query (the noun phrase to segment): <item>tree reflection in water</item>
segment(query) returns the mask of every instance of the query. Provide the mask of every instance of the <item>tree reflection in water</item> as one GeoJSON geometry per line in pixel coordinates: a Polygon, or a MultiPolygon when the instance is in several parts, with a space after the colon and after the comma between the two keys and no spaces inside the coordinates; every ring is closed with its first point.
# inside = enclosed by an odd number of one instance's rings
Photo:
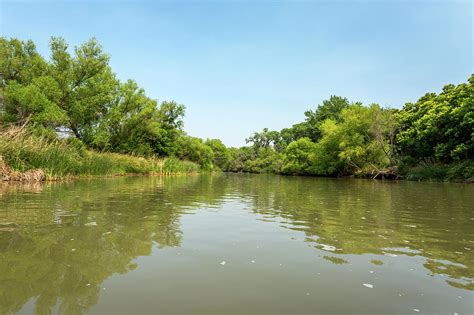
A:
{"type": "Polygon", "coordinates": [[[231,199],[244,200],[252,205],[253,215],[265,224],[277,223],[285,228],[305,232],[307,243],[325,252],[322,258],[342,267],[351,261],[350,255],[367,255],[367,262],[380,265],[392,255],[420,256],[425,258],[424,267],[433,275],[446,275],[448,285],[473,291],[474,268],[473,241],[473,211],[466,206],[474,203],[473,186],[361,180],[343,180],[256,175],[219,174],[203,176],[99,179],[29,186],[0,186],[0,314],[16,313],[31,299],[35,299],[37,314],[48,314],[54,310],[69,314],[83,314],[98,302],[102,283],[116,273],[123,274],[138,267],[134,261],[137,257],[150,255],[154,247],[180,246],[183,236],[180,219],[195,213],[202,207],[220,207],[231,199]]]}

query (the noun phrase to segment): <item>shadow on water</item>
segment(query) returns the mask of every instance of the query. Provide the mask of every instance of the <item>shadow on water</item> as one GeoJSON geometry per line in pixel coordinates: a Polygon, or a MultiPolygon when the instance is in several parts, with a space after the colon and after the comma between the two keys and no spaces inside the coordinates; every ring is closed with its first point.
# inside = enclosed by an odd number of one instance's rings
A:
{"type": "Polygon", "coordinates": [[[395,255],[424,257],[424,266],[431,275],[445,275],[447,284],[460,289],[473,290],[474,268],[474,210],[468,207],[474,203],[474,187],[468,185],[370,181],[366,180],[342,180],[277,176],[221,174],[210,176],[176,177],[129,177],[19,186],[0,186],[0,314],[6,314],[19,312],[25,304],[34,299],[37,313],[48,314],[54,310],[69,314],[83,314],[98,302],[102,283],[114,274],[124,274],[137,267],[136,257],[151,255],[153,248],[179,247],[184,237],[181,227],[182,216],[192,216],[202,207],[217,208],[232,200],[242,200],[251,205],[251,214],[264,224],[278,224],[283,228],[303,232],[307,244],[325,253],[323,259],[341,266],[350,263],[352,255],[370,255],[373,264],[380,265],[395,255]]]}

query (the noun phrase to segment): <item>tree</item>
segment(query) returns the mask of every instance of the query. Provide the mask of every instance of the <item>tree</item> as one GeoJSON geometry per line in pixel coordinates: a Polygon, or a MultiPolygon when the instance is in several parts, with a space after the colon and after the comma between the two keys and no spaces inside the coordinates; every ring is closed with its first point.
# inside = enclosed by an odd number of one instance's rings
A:
{"type": "Polygon", "coordinates": [[[262,148],[265,149],[272,147],[274,148],[278,146],[282,140],[280,135],[278,131],[269,131],[269,129],[268,128],[264,128],[261,132],[256,132],[248,138],[246,139],[246,143],[252,143],[253,148],[257,151],[262,148]]]}
{"type": "Polygon", "coordinates": [[[184,135],[177,139],[177,144],[176,155],[179,159],[188,160],[199,164],[203,170],[212,170],[213,167],[214,153],[210,147],[206,145],[202,139],[197,138],[184,135]]]}
{"type": "Polygon", "coordinates": [[[15,81],[11,82],[4,90],[4,94],[6,99],[3,118],[4,122],[10,122],[22,125],[26,123],[30,123],[54,137],[55,137],[55,130],[67,122],[67,114],[59,107],[57,102],[60,96],[60,91],[55,81],[50,76],[42,76],[33,79],[31,83],[24,85],[19,84],[15,81]]]}
{"type": "Polygon", "coordinates": [[[359,104],[353,104],[341,111],[339,123],[331,119],[327,119],[321,126],[322,137],[316,145],[313,157],[312,171],[317,174],[325,175],[367,173],[375,169],[379,169],[389,165],[390,161],[387,153],[389,149],[389,144],[387,139],[383,138],[384,133],[376,134],[371,132],[378,121],[378,114],[382,111],[378,105],[374,104],[369,107],[366,107],[359,104]]]}
{"type": "Polygon", "coordinates": [[[305,137],[297,140],[290,143],[283,152],[283,162],[282,173],[289,174],[297,174],[302,175],[311,173],[310,169],[311,165],[310,155],[314,153],[315,145],[310,139],[305,137]]]}
{"type": "Polygon", "coordinates": [[[48,65],[41,55],[37,52],[35,44],[30,40],[26,41],[22,41],[13,38],[9,40],[1,36],[0,41],[0,89],[6,86],[8,82],[14,81],[20,84],[30,84],[35,77],[47,75],[48,65]]]}
{"type": "Polygon", "coordinates": [[[317,141],[321,135],[320,126],[321,128],[322,123],[328,119],[331,119],[337,122],[341,121],[340,113],[346,108],[350,105],[347,99],[342,97],[332,95],[328,100],[324,100],[322,105],[319,105],[315,111],[309,110],[305,112],[306,119],[305,122],[307,126],[307,133],[309,137],[312,141],[317,141]]]}
{"type": "Polygon", "coordinates": [[[65,127],[69,130],[78,138],[88,144],[93,144],[94,129],[105,115],[113,100],[118,86],[118,82],[115,77],[109,65],[109,56],[104,53],[101,46],[94,38],[75,48],[75,55],[72,57],[68,51],[68,46],[64,39],[53,37],[50,43],[51,55],[50,72],[50,76],[56,81],[60,91],[59,103],[59,107],[67,113],[68,117],[65,127]]]}
{"type": "Polygon", "coordinates": [[[445,86],[440,94],[432,93],[427,93],[415,103],[407,103],[397,115],[401,129],[397,136],[399,152],[402,156],[407,156],[419,161],[425,159],[432,159],[438,162],[448,163],[456,161],[472,159],[474,155],[474,77],[472,74],[467,83],[463,83],[456,86],[451,84],[445,86]]]}
{"type": "Polygon", "coordinates": [[[55,128],[63,124],[67,118],[65,114],[57,104],[60,94],[59,87],[55,81],[48,75],[49,68],[47,63],[37,52],[34,44],[31,40],[25,42],[15,39],[0,38],[0,94],[3,94],[3,99],[0,110],[1,117],[0,118],[3,123],[12,123],[22,125],[29,122],[43,129],[50,128],[55,128]]]}
{"type": "Polygon", "coordinates": [[[26,125],[35,132],[55,139],[58,135],[78,138],[75,142],[94,149],[134,154],[168,156],[173,155],[176,149],[176,140],[181,136],[185,107],[172,101],[165,101],[158,105],[157,101],[147,97],[144,90],[131,80],[121,83],[115,77],[109,65],[109,56],[103,52],[102,48],[94,38],[75,48],[74,54],[70,54],[68,45],[64,39],[53,37],[50,42],[51,58],[48,63],[37,52],[32,41],[24,42],[14,39],[0,39],[0,72],[2,76],[0,83],[0,91],[2,98],[0,117],[3,123],[26,125]]]}
{"type": "Polygon", "coordinates": [[[221,140],[217,139],[207,139],[205,143],[206,145],[212,149],[214,156],[212,163],[215,167],[216,166],[222,170],[226,170],[228,169],[231,158],[231,153],[227,148],[222,142],[221,140]]]}
{"type": "Polygon", "coordinates": [[[158,112],[158,121],[160,125],[161,133],[160,131],[161,138],[160,142],[155,144],[160,146],[159,151],[161,155],[173,155],[177,148],[176,142],[182,134],[182,129],[184,125],[183,119],[185,115],[185,106],[177,103],[173,101],[166,101],[161,103],[158,112]]]}
{"type": "Polygon", "coordinates": [[[281,130],[280,135],[281,133],[281,137],[285,144],[288,144],[301,138],[310,137],[310,130],[309,126],[307,122],[303,122],[292,125],[290,128],[285,128],[281,130]]]}

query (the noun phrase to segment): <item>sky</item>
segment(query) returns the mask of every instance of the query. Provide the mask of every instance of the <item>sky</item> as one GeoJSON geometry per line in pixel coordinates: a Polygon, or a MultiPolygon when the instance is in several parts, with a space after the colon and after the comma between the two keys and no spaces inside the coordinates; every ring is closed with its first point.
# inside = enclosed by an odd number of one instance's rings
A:
{"type": "Polygon", "coordinates": [[[228,146],[243,146],[247,136],[266,127],[272,130],[279,130],[304,120],[304,113],[332,95],[344,96],[350,100],[398,108],[407,102],[413,102],[427,92],[439,92],[445,84],[465,82],[473,71],[473,1],[467,1],[245,1],[14,1],[0,0],[0,36],[34,40],[41,55],[49,56],[48,43],[51,36],[62,36],[73,47],[95,36],[111,58],[110,64],[120,80],[133,79],[146,90],[147,95],[160,101],[173,100],[186,106],[185,131],[190,135],[205,138],[220,138],[228,146]]]}

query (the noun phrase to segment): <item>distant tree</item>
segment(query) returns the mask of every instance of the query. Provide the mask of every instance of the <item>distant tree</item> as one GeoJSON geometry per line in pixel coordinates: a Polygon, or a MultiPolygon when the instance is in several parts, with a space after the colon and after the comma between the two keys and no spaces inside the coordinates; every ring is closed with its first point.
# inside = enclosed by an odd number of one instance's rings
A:
{"type": "Polygon", "coordinates": [[[214,153],[211,147],[207,146],[202,139],[183,135],[177,139],[175,156],[179,158],[179,159],[188,160],[199,164],[203,170],[212,170],[213,167],[214,153]]]}
{"type": "Polygon", "coordinates": [[[265,128],[260,132],[255,132],[253,135],[246,139],[246,143],[252,143],[253,148],[257,151],[262,148],[265,149],[272,147],[275,148],[281,141],[282,140],[280,135],[278,131],[271,131],[267,128],[265,128]]]}
{"type": "Polygon", "coordinates": [[[309,138],[313,141],[317,141],[321,135],[320,127],[326,119],[331,119],[337,122],[341,121],[340,113],[351,104],[349,102],[346,98],[332,95],[328,100],[324,100],[322,105],[319,105],[315,111],[309,110],[305,112],[306,119],[305,121],[307,128],[307,133],[309,138]]]}
{"type": "Polygon", "coordinates": [[[231,153],[227,148],[222,142],[221,140],[217,139],[207,139],[205,142],[206,145],[212,149],[213,153],[213,165],[218,167],[218,168],[222,170],[226,170],[229,168],[229,164],[231,160],[231,153]]]}
{"type": "Polygon", "coordinates": [[[298,175],[310,174],[311,162],[310,156],[314,153],[315,145],[310,139],[305,137],[297,140],[290,143],[283,152],[283,160],[282,173],[289,174],[300,174],[298,175]]]}

